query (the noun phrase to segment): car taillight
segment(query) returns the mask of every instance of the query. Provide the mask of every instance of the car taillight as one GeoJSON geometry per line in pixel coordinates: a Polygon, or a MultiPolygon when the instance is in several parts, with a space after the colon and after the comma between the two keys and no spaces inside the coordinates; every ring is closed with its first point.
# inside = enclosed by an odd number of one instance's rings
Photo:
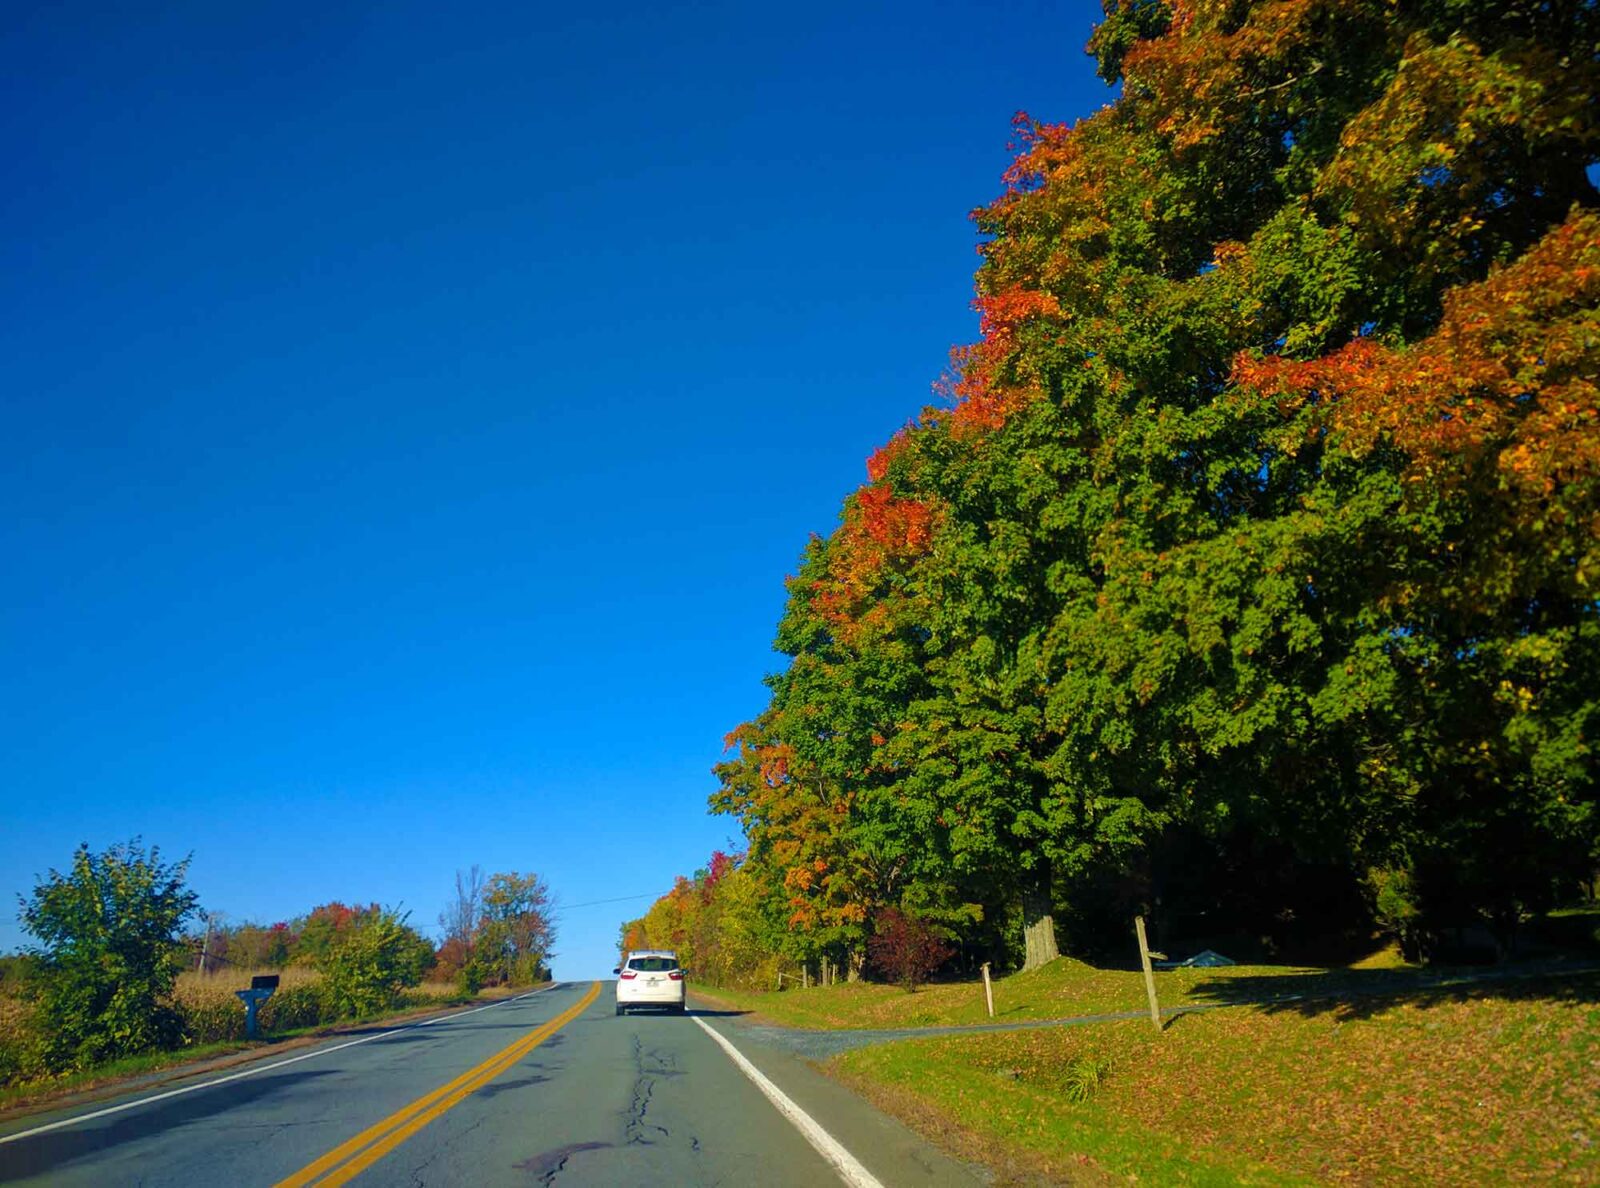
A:
{"type": "Polygon", "coordinates": [[[620,975],[621,979],[626,980],[631,980],[637,977],[637,972],[630,970],[623,970],[620,975]]]}
{"type": "Polygon", "coordinates": [[[668,975],[670,980],[677,981],[682,981],[685,975],[680,971],[671,971],[668,975]]]}

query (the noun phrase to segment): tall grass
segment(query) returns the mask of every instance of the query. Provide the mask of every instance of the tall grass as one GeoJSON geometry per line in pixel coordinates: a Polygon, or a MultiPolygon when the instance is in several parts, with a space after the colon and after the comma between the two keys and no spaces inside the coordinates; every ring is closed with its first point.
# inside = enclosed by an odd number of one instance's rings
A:
{"type": "MultiPolygon", "coordinates": [[[[349,1017],[340,1014],[320,972],[299,966],[284,969],[240,970],[203,974],[191,970],[178,976],[172,998],[183,1024],[184,1048],[245,1040],[246,1011],[235,991],[248,987],[254,974],[276,974],[280,978],[278,989],[258,1010],[258,1021],[263,1037],[337,1023],[349,1017]]],[[[39,1026],[33,1006],[23,997],[0,992],[0,1087],[50,1080],[42,1060],[39,1026]]],[[[397,992],[391,1005],[396,1009],[418,1009],[464,1000],[457,987],[451,982],[428,982],[397,992]]]]}
{"type": "Polygon", "coordinates": [[[258,1009],[258,1021],[264,1034],[329,1023],[337,1018],[323,985],[323,975],[313,970],[293,968],[267,971],[229,971],[218,974],[203,974],[191,971],[180,975],[174,989],[174,1004],[183,1020],[187,1044],[200,1044],[245,1038],[245,1008],[234,992],[249,986],[253,973],[275,973],[281,978],[278,990],[258,1009]]]}
{"type": "MultiPolygon", "coordinates": [[[[180,975],[174,990],[174,1002],[184,1021],[187,1043],[198,1044],[245,1038],[245,1010],[235,992],[249,985],[251,977],[259,972],[279,975],[279,989],[258,1009],[258,1022],[264,1035],[334,1023],[342,1019],[320,972],[300,967],[277,970],[232,970],[211,975],[190,971],[180,975]]],[[[398,993],[392,1005],[398,1008],[426,1007],[460,1000],[459,992],[451,983],[425,983],[398,993]]]]}

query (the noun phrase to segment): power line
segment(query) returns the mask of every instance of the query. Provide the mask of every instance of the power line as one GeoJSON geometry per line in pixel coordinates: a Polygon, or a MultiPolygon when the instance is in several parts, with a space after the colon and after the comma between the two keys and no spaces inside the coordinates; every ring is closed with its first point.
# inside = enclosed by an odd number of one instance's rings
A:
{"type": "Polygon", "coordinates": [[[654,900],[654,898],[662,898],[655,892],[643,892],[642,895],[620,895],[612,900],[588,900],[584,903],[557,903],[554,908],[558,911],[570,911],[574,908],[596,908],[604,903],[626,903],[630,900],[654,900]]]}

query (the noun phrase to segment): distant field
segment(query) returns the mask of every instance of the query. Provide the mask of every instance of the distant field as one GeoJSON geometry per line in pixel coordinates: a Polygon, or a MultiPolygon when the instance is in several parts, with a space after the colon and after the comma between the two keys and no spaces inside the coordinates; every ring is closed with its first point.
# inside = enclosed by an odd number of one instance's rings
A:
{"type": "Polygon", "coordinates": [[[1253,1008],[1183,1015],[1158,1035],[1148,1021],[910,1041],[860,1049],[835,1059],[835,1073],[933,1137],[945,1137],[1025,1183],[1056,1175],[1076,1183],[1138,1180],[1178,1184],[1356,1183],[1361,1184],[1600,1183],[1600,978],[1586,976],[1417,993],[1398,999],[1253,1008]],[[1105,1070],[1100,1084],[1082,1105],[1068,1102],[1075,1075],[1085,1065],[1105,1070]]]}

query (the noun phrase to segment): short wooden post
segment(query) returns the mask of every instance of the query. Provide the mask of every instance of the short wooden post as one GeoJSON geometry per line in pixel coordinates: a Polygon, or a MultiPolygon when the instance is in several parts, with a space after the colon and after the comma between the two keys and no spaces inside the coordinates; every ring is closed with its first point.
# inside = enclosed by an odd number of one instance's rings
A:
{"type": "Polygon", "coordinates": [[[987,1007],[989,1017],[993,1018],[995,1014],[990,976],[990,964],[986,961],[982,966],[982,970],[987,1007]]]}
{"type": "Polygon", "coordinates": [[[1148,947],[1144,920],[1141,915],[1135,918],[1135,927],[1152,1021],[1158,1032],[1163,1028],[1153,975],[1153,970],[1148,947]]]}

